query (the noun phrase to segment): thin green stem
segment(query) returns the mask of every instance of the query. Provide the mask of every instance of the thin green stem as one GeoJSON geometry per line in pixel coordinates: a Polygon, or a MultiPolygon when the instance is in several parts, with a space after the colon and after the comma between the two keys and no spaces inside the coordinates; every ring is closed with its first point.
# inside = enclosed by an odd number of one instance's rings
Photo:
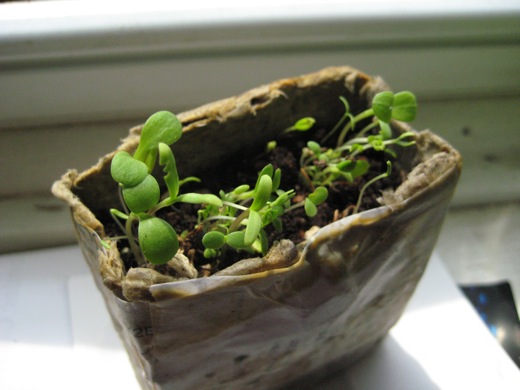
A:
{"type": "Polygon", "coordinates": [[[139,266],[144,266],[145,262],[141,253],[141,251],[134,238],[133,229],[133,223],[137,218],[136,214],[131,213],[125,224],[125,229],[127,237],[129,242],[130,248],[139,266]]]}
{"type": "Polygon", "coordinates": [[[229,233],[236,231],[239,227],[243,220],[244,220],[249,217],[250,209],[247,209],[238,215],[232,223],[229,228],[229,233]]]}
{"type": "Polygon", "coordinates": [[[335,134],[337,130],[341,127],[347,118],[349,118],[349,114],[344,114],[336,124],[332,130],[328,133],[323,138],[321,142],[324,143],[333,135],[335,134]]]}
{"type": "Polygon", "coordinates": [[[213,216],[206,218],[200,222],[203,223],[210,221],[221,220],[227,220],[234,221],[236,218],[237,217],[227,216],[216,215],[218,216],[213,216]]]}
{"type": "Polygon", "coordinates": [[[369,124],[358,133],[357,132],[357,137],[363,136],[365,134],[372,129],[378,126],[378,122],[374,122],[376,121],[373,122],[369,124]]]}
{"type": "Polygon", "coordinates": [[[222,201],[223,205],[238,209],[244,211],[248,209],[247,207],[231,202],[227,201],[222,201]]]}
{"type": "Polygon", "coordinates": [[[374,115],[373,111],[374,110],[370,108],[362,112],[354,117],[343,129],[338,138],[337,145],[338,147],[344,144],[345,138],[349,130],[354,127],[356,123],[361,121],[362,120],[374,115]]]}
{"type": "Polygon", "coordinates": [[[387,161],[387,171],[377,176],[366,182],[360,191],[357,203],[354,209],[353,214],[357,214],[360,207],[365,190],[372,184],[377,181],[387,177],[390,175],[391,171],[391,165],[390,161],[387,161]]]}

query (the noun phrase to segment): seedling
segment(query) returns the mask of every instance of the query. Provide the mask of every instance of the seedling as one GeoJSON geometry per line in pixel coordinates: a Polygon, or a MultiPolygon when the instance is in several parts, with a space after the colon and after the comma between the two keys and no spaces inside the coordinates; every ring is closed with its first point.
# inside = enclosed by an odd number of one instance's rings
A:
{"type": "Polygon", "coordinates": [[[183,194],[179,193],[181,186],[188,181],[199,181],[194,177],[189,177],[183,180],[179,179],[174,156],[169,146],[179,140],[182,134],[182,125],[175,115],[166,111],[160,111],[151,116],[146,122],[143,128],[139,145],[133,156],[124,151],[118,152],[113,158],[111,166],[111,172],[113,179],[119,183],[125,212],[114,209],[109,210],[118,223],[117,217],[125,221],[124,230],[131,249],[139,265],[144,263],[143,255],[150,263],[161,264],[166,263],[174,257],[179,247],[178,236],[172,226],[165,221],[155,216],[156,211],[179,202],[198,204],[211,204],[218,207],[222,206],[222,202],[217,196],[210,194],[187,193],[183,194]],[[157,157],[164,171],[165,175],[163,179],[168,190],[168,194],[164,199],[160,199],[161,193],[159,183],[151,173],[156,165],[157,157]],[[137,241],[134,232],[134,224],[137,224],[137,241]]]}
{"type": "Polygon", "coordinates": [[[205,233],[202,242],[205,248],[204,256],[208,258],[219,256],[228,247],[238,250],[244,250],[248,252],[266,254],[268,249],[268,238],[265,228],[271,224],[276,230],[282,230],[282,222],[280,217],[285,213],[298,207],[304,207],[307,215],[311,217],[315,215],[317,211],[316,207],[326,199],[328,191],[323,187],[318,188],[303,201],[292,205],[291,200],[295,194],[294,190],[285,191],[279,188],[282,174],[280,169],[275,170],[270,163],[261,170],[254,188],[250,189],[249,185],[241,185],[229,192],[220,191],[223,207],[219,207],[209,204],[199,211],[199,222],[205,233]]]}
{"type": "MultiPolygon", "coordinates": [[[[302,151],[300,162],[301,172],[308,186],[312,190],[318,186],[329,186],[340,179],[351,183],[357,178],[366,174],[370,167],[367,160],[358,156],[370,149],[384,152],[395,158],[397,153],[388,146],[397,145],[405,147],[415,144],[413,132],[405,132],[394,138],[390,124],[391,119],[407,122],[411,121],[415,118],[417,110],[416,97],[410,92],[401,92],[394,94],[388,90],[374,96],[371,107],[354,116],[350,111],[349,103],[344,97],[340,98],[345,108],[345,113],[335,126],[320,142],[324,143],[339,131],[335,148],[326,148],[315,141],[309,141],[302,151]],[[350,132],[354,132],[357,124],[372,117],[372,121],[347,140],[347,136],[350,132]],[[372,130],[380,128],[376,134],[366,135],[372,130]]],[[[392,164],[388,160],[386,172],[368,181],[360,191],[358,202],[353,211],[358,212],[363,194],[368,186],[381,179],[389,176],[392,164]]],[[[299,130],[303,132],[311,128],[302,126],[292,126],[288,131],[299,130]]],[[[306,118],[305,123],[312,123],[306,118]]]]}

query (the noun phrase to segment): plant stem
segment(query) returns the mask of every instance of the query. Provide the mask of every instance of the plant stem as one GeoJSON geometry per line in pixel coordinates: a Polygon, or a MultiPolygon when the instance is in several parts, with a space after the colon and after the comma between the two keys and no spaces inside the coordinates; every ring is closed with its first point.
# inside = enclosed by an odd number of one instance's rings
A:
{"type": "Polygon", "coordinates": [[[229,233],[230,233],[237,230],[240,225],[242,221],[248,217],[250,212],[250,209],[248,209],[239,214],[236,218],[232,223],[229,228],[229,233]]]}
{"type": "Polygon", "coordinates": [[[362,112],[353,118],[343,129],[338,138],[337,144],[337,148],[344,144],[344,141],[347,134],[350,128],[355,126],[356,123],[362,120],[374,115],[373,111],[374,110],[370,108],[362,112]]]}
{"type": "Polygon", "coordinates": [[[125,224],[125,229],[128,241],[129,241],[130,248],[139,266],[146,265],[142,255],[139,247],[136,243],[134,238],[133,229],[133,223],[137,218],[135,214],[131,213],[125,224]]]}
{"type": "Polygon", "coordinates": [[[377,181],[381,179],[385,178],[389,176],[391,171],[391,165],[390,161],[387,161],[387,171],[377,176],[366,182],[360,191],[357,203],[354,209],[353,214],[357,214],[360,207],[365,190],[372,184],[377,181]]]}

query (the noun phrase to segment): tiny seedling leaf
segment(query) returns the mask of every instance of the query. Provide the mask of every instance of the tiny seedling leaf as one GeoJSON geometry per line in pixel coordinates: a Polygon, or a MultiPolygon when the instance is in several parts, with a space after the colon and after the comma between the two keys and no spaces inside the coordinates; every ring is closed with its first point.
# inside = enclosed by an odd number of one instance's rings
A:
{"type": "Polygon", "coordinates": [[[210,231],[203,236],[202,241],[203,244],[206,248],[211,249],[218,249],[225,245],[226,241],[226,237],[222,232],[216,231],[210,231]]]}
{"type": "Polygon", "coordinates": [[[326,187],[320,186],[315,189],[311,194],[309,194],[308,198],[316,207],[324,202],[325,202],[328,196],[328,191],[326,187]]]}
{"type": "Polygon", "coordinates": [[[299,119],[295,124],[286,130],[287,131],[306,131],[310,129],[315,123],[315,119],[311,117],[306,117],[299,119]]]}
{"type": "Polygon", "coordinates": [[[315,204],[308,198],[306,198],[304,204],[304,208],[307,215],[307,216],[312,217],[314,217],[317,213],[317,208],[315,204]]]}
{"type": "Polygon", "coordinates": [[[154,161],[150,161],[152,157],[156,155],[158,146],[160,142],[170,145],[177,141],[182,136],[182,125],[178,118],[173,113],[166,111],[159,111],[148,118],[143,127],[140,140],[139,145],[134,155],[135,158],[146,163],[148,166],[150,172],[153,167],[154,161]]]}
{"type": "Polygon", "coordinates": [[[126,187],[134,187],[144,180],[148,173],[148,168],[144,163],[133,158],[130,154],[125,151],[119,151],[114,157],[111,163],[111,175],[114,180],[126,187]]]}
{"type": "Polygon", "coordinates": [[[245,234],[246,233],[242,230],[240,231],[235,231],[231,233],[229,233],[226,237],[226,243],[232,247],[236,249],[244,249],[248,247],[244,242],[245,234]]]}
{"type": "Polygon", "coordinates": [[[307,147],[311,150],[314,155],[318,157],[321,153],[321,147],[317,142],[313,141],[310,141],[307,143],[307,147]]]}
{"type": "Polygon", "coordinates": [[[351,173],[354,178],[359,177],[363,175],[369,171],[370,165],[368,161],[363,159],[358,159],[360,160],[356,160],[356,164],[355,168],[351,171],[351,173]]]}
{"type": "Polygon", "coordinates": [[[172,226],[165,221],[155,217],[148,217],[140,220],[138,231],[138,236],[141,248],[146,258],[153,264],[164,264],[173,258],[177,252],[179,245],[178,238],[176,233],[172,226]]]}
{"type": "Polygon", "coordinates": [[[137,213],[144,212],[156,205],[160,198],[160,189],[157,180],[152,176],[148,174],[142,182],[133,187],[127,188],[123,188],[123,197],[127,206],[132,212],[137,213]]]}
{"type": "Polygon", "coordinates": [[[216,256],[217,256],[217,250],[213,249],[206,248],[203,253],[203,256],[208,259],[210,259],[216,256]]]}
{"type": "Polygon", "coordinates": [[[249,190],[250,186],[246,184],[244,184],[237,187],[233,190],[233,194],[239,195],[249,190]]]}
{"type": "Polygon", "coordinates": [[[415,95],[413,93],[406,91],[395,93],[392,112],[392,118],[401,121],[406,122],[410,122],[414,120],[416,116],[417,112],[417,103],[415,95]]]}
{"type": "Polygon", "coordinates": [[[372,106],[373,111],[375,116],[380,120],[387,123],[391,120],[392,116],[392,109],[394,101],[394,94],[389,91],[384,91],[375,95],[373,99],[372,106]]]}

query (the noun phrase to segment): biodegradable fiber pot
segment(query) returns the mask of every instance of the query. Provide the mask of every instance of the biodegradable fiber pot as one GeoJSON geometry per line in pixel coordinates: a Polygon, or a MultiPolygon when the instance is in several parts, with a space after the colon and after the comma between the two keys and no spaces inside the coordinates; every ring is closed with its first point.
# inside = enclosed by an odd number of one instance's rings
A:
{"type": "MultiPolygon", "coordinates": [[[[370,349],[396,323],[422,274],[432,251],[461,170],[460,156],[450,145],[428,131],[416,133],[416,145],[400,152],[400,163],[410,171],[405,181],[394,191],[385,193],[380,207],[346,217],[321,228],[304,243],[286,250],[281,243],[275,261],[263,267],[245,264],[246,274],[225,276],[215,275],[182,281],[125,270],[115,242],[107,249],[100,245],[100,239],[108,240],[102,221],[108,221],[108,208],[119,207],[116,183],[110,177],[110,162],[115,152],[103,157],[96,166],[83,173],[69,171],[53,187],[54,194],[69,204],[80,245],[143,388],[158,389],[238,389],[283,387],[306,374],[346,365],[370,349]]],[[[336,67],[258,87],[239,96],[215,102],[178,115],[184,125],[184,136],[174,147],[179,169],[183,177],[204,172],[208,165],[222,164],[240,148],[264,145],[301,117],[313,116],[322,127],[331,128],[343,113],[339,97],[344,95],[354,107],[366,107],[377,92],[388,89],[384,82],[348,67],[336,67]]],[[[135,151],[141,130],[137,126],[117,150],[135,151]]],[[[400,123],[392,123],[395,131],[411,130],[400,123]]]]}

